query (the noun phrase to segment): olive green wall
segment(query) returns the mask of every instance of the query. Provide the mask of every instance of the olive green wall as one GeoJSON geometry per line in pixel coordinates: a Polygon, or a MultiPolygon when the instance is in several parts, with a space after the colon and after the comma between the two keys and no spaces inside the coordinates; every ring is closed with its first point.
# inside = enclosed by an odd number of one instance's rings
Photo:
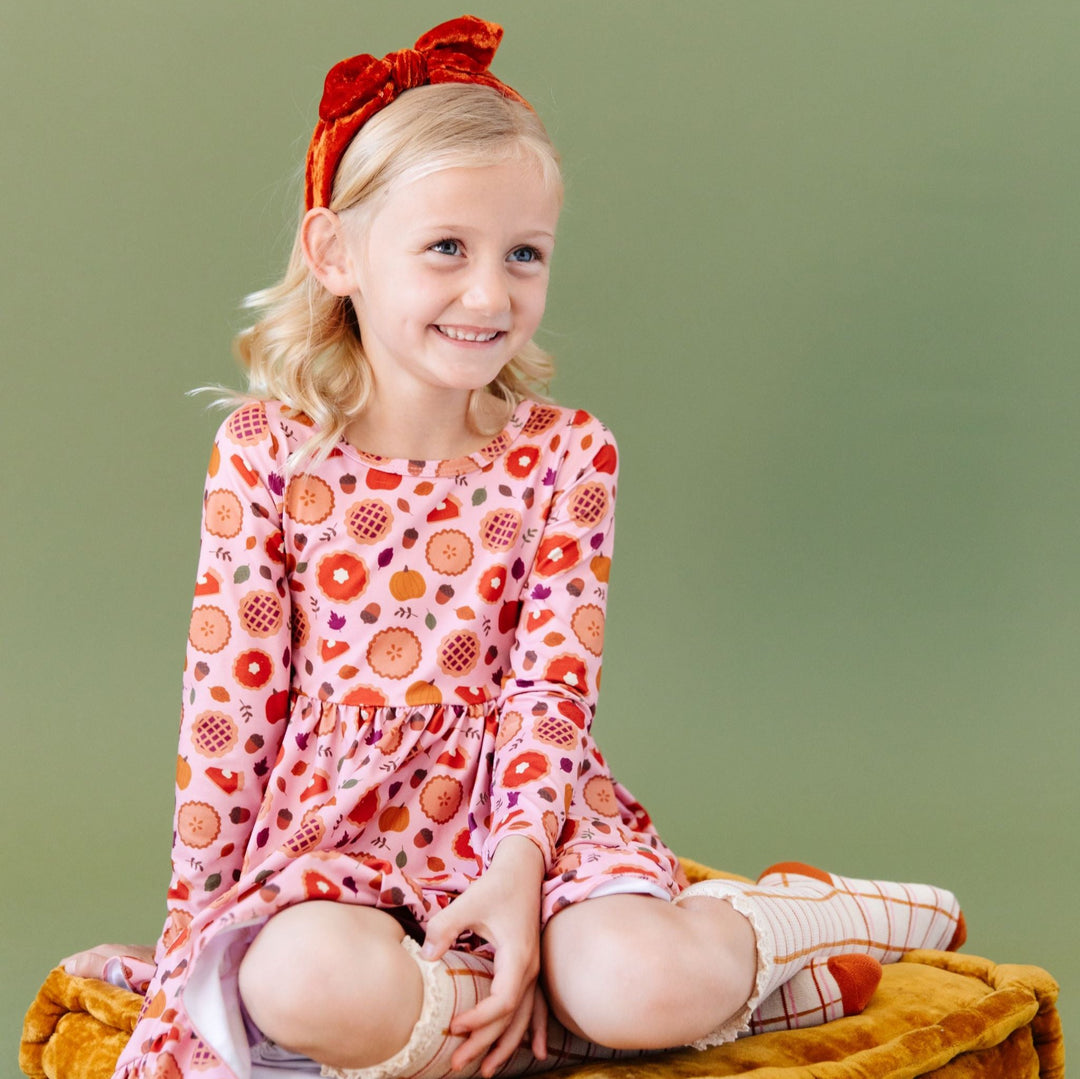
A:
{"type": "MultiPolygon", "coordinates": [[[[1064,982],[1063,1012],[1076,1040],[1080,934],[1076,930],[1080,741],[1079,281],[1080,277],[1080,5],[1066,1],[668,0],[499,0],[476,11],[508,27],[495,70],[532,99],[563,149],[569,186],[545,339],[560,361],[557,396],[600,413],[623,445],[620,526],[599,737],[615,767],[680,851],[747,874],[791,856],[855,873],[934,879],[965,899],[974,953],[1046,966],[1064,982]]],[[[215,419],[183,394],[191,386],[236,378],[228,347],[242,294],[273,279],[292,240],[297,177],[326,67],[351,52],[395,49],[458,9],[444,2],[35,0],[0,4],[2,127],[3,598],[2,1058],[11,1073],[20,1015],[55,958],[100,939],[153,940],[164,908],[179,677],[194,563],[202,473],[215,419]]]]}

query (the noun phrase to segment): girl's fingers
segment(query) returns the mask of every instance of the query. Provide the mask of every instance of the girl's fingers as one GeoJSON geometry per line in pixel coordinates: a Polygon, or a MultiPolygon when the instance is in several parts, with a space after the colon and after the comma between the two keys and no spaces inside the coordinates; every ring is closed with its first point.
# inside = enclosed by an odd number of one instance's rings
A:
{"type": "Polygon", "coordinates": [[[524,997],[506,1029],[498,1039],[482,1063],[481,1074],[488,1079],[519,1050],[526,1037],[534,1011],[533,993],[529,992],[524,997]]]}
{"type": "Polygon", "coordinates": [[[547,1060],[548,1008],[546,999],[541,989],[537,988],[534,991],[530,1026],[531,1030],[531,1047],[533,1055],[539,1060],[547,1060]]]}

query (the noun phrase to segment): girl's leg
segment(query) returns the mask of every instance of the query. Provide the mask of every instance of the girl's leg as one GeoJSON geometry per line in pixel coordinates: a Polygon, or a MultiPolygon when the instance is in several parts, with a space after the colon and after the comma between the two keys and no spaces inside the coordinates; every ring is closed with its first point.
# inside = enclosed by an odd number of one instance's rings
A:
{"type": "Polygon", "coordinates": [[[858,951],[888,962],[915,948],[956,948],[963,942],[964,926],[958,904],[950,893],[928,886],[842,878],[794,863],[773,868],[756,884],[711,879],[691,886],[672,905],[644,896],[614,895],[575,904],[554,915],[544,933],[544,961],[549,999],[558,1017],[570,1028],[588,1038],[616,1047],[658,1048],[690,1043],[703,1046],[732,1039],[750,1024],[752,1010],[776,1000],[771,994],[816,961],[856,991],[841,993],[844,1013],[850,1000],[858,1011],[876,983],[876,968],[861,970],[846,964],[832,972],[827,959],[858,951]]]}
{"type": "Polygon", "coordinates": [[[423,986],[420,969],[401,944],[405,933],[393,917],[374,908],[314,900],[290,907],[271,918],[253,941],[239,968],[239,989],[247,1012],[267,1037],[284,1048],[333,1067],[358,1068],[387,1060],[406,1045],[421,1013],[423,986]]]}

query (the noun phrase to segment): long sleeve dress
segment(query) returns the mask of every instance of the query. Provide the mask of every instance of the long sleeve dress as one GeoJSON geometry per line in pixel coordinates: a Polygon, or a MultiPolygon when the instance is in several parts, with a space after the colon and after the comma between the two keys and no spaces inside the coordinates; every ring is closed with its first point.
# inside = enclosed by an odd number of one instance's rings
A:
{"type": "Polygon", "coordinates": [[[274,402],[244,404],[223,423],[212,450],[204,496],[200,558],[185,667],[168,911],[142,1016],[117,1066],[117,1079],[245,1079],[252,1067],[235,983],[239,961],[258,928],[285,906],[311,899],[380,906],[419,939],[427,919],[477,879],[506,835],[528,836],[544,856],[543,919],[616,879],[664,895],[676,891],[677,861],[657,836],[645,811],[611,775],[589,732],[599,688],[618,456],[609,430],[587,413],[523,400],[502,432],[474,456],[439,462],[391,460],[362,453],[342,440],[325,461],[289,475],[286,460],[311,434],[311,421],[274,402]]]}

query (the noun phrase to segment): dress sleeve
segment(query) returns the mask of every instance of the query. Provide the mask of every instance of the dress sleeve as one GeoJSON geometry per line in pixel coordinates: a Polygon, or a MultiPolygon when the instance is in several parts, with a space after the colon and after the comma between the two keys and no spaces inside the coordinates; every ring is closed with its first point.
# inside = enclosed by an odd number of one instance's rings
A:
{"type": "Polygon", "coordinates": [[[549,870],[576,786],[584,769],[600,680],[608,579],[614,536],[614,517],[618,456],[612,434],[592,417],[578,413],[569,429],[570,443],[558,472],[546,523],[524,591],[515,640],[511,653],[512,667],[504,681],[499,700],[499,726],[492,777],[492,810],[490,830],[483,851],[484,866],[488,865],[500,840],[511,833],[527,836],[540,848],[549,870]]]}
{"type": "Polygon", "coordinates": [[[282,526],[284,439],[271,428],[264,405],[255,402],[238,409],[223,424],[213,445],[204,494],[199,562],[185,664],[177,770],[169,912],[162,943],[167,950],[184,940],[190,922],[238,881],[269,773],[280,746],[288,704],[291,662],[290,602],[282,526]]]}

